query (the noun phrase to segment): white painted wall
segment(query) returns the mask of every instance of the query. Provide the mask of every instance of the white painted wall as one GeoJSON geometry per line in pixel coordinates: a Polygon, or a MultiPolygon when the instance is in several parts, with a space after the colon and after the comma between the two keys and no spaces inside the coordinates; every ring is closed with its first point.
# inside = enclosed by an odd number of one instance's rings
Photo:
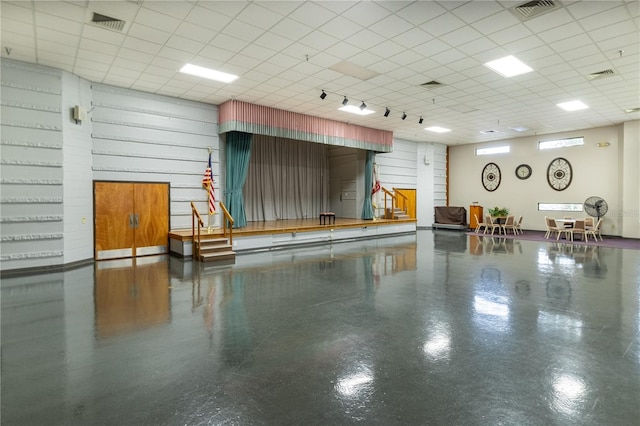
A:
{"type": "Polygon", "coordinates": [[[63,175],[64,183],[63,192],[64,260],[65,264],[83,260],[92,257],[94,243],[93,238],[93,213],[92,196],[92,164],[91,141],[92,124],[90,118],[90,112],[92,95],[90,82],[69,73],[62,72],[62,108],[61,113],[63,141],[63,175]],[[87,119],[81,122],[77,122],[73,119],[72,110],[75,105],[81,106],[88,112],[87,119]]]}
{"type": "MultiPolygon", "coordinates": [[[[603,233],[610,235],[622,235],[623,196],[631,200],[634,209],[638,209],[637,139],[628,141],[637,148],[625,148],[635,153],[634,161],[635,177],[628,179],[621,170],[621,155],[624,148],[622,126],[612,126],[578,131],[527,137],[481,144],[450,146],[450,205],[468,206],[475,200],[486,209],[495,206],[507,206],[514,215],[524,215],[523,224],[524,229],[545,230],[544,216],[563,216],[563,212],[538,211],[538,203],[583,203],[587,197],[595,195],[602,197],[608,202],[609,210],[604,220],[603,233]],[[547,184],[547,167],[555,157],[564,157],[571,163],[573,170],[573,180],[565,191],[555,191],[547,184]],[[497,190],[489,192],[484,189],[481,182],[482,168],[489,162],[495,162],[501,169],[501,183],[497,190]],[[580,146],[540,151],[537,147],[538,140],[583,136],[586,144],[580,146]],[[475,156],[475,148],[511,145],[511,153],[486,156],[475,156]],[[515,168],[522,163],[529,164],[533,170],[531,178],[522,181],[515,176],[515,168]],[[600,148],[595,145],[600,142],[610,142],[610,147],[600,148]]],[[[628,133],[634,133],[631,126],[628,133]]],[[[626,172],[631,176],[634,172],[626,172]]]]}
{"type": "Polygon", "coordinates": [[[191,201],[200,200],[195,203],[201,215],[206,216],[208,211],[207,194],[201,184],[208,159],[208,148],[212,148],[212,171],[215,182],[214,187],[218,200],[222,199],[220,171],[220,145],[217,127],[218,118],[216,106],[103,85],[93,84],[92,89],[94,109],[91,116],[93,126],[92,143],[93,180],[151,182],[170,182],[170,229],[191,228],[191,201]]]}
{"type": "Polygon", "coordinates": [[[640,120],[623,123],[623,145],[620,151],[622,155],[621,161],[622,167],[622,171],[619,178],[622,183],[622,192],[621,196],[622,204],[620,213],[622,221],[622,235],[631,238],[640,238],[640,120]]]}
{"type": "Polygon", "coordinates": [[[11,60],[3,59],[1,63],[2,84],[1,129],[0,216],[1,225],[0,258],[0,270],[42,267],[63,263],[63,136],[61,118],[61,71],[46,67],[34,66],[11,60]]]}

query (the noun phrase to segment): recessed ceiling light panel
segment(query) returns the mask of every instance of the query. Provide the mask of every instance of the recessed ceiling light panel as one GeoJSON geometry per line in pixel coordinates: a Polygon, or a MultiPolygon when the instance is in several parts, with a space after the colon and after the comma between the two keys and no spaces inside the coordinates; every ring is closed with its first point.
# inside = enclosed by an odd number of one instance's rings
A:
{"type": "Polygon", "coordinates": [[[574,101],[565,102],[557,104],[558,107],[565,110],[566,111],[575,111],[579,110],[588,109],[589,107],[585,104],[582,102],[578,100],[574,100],[574,101]]]}
{"type": "Polygon", "coordinates": [[[375,113],[375,111],[367,109],[360,109],[359,107],[352,105],[346,105],[337,109],[341,111],[352,113],[359,115],[367,115],[375,113]]]}
{"type": "Polygon", "coordinates": [[[506,77],[511,77],[531,72],[533,69],[528,66],[515,57],[512,55],[488,62],[483,65],[502,75],[506,77]]]}
{"type": "Polygon", "coordinates": [[[195,65],[189,64],[185,64],[180,70],[181,73],[192,75],[203,78],[226,83],[230,83],[238,79],[238,76],[226,73],[219,71],[206,68],[195,65]]]}
{"type": "Polygon", "coordinates": [[[425,128],[425,130],[437,133],[445,133],[451,131],[451,129],[449,129],[437,126],[433,126],[425,128]]]}

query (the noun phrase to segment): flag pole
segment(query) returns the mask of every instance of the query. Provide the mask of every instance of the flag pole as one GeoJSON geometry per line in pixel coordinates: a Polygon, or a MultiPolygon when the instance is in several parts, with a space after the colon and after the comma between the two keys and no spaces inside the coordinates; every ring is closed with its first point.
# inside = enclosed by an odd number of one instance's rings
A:
{"type": "MultiPolygon", "coordinates": [[[[212,213],[209,207],[207,208],[208,214],[208,222],[207,233],[211,235],[212,229],[212,213]]],[[[211,176],[208,183],[207,190],[207,206],[209,203],[209,196],[211,189],[212,184],[213,186],[213,171],[211,168],[211,176]]],[[[209,161],[211,160],[211,156],[213,149],[212,147],[208,147],[209,157],[209,161]]]]}

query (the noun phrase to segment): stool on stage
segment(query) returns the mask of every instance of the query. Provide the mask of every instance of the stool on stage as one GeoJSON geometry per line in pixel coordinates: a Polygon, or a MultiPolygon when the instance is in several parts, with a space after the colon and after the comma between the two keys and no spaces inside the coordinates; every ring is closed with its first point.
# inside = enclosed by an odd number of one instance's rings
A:
{"type": "Polygon", "coordinates": [[[327,217],[329,219],[329,223],[330,225],[333,218],[333,224],[335,224],[335,213],[333,212],[322,212],[319,214],[320,224],[325,225],[327,217]]]}

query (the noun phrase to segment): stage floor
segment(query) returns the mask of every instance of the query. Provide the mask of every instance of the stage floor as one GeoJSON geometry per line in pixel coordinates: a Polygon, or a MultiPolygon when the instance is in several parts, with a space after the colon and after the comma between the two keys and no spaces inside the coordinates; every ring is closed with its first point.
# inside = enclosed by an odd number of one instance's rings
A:
{"type": "MultiPolygon", "coordinates": [[[[335,223],[319,224],[319,218],[303,219],[278,220],[255,222],[248,222],[246,227],[237,229],[233,229],[233,235],[238,237],[285,233],[298,232],[309,232],[330,229],[360,228],[364,226],[378,226],[394,224],[415,223],[417,219],[399,219],[397,220],[377,218],[376,220],[367,220],[347,218],[336,218],[335,223]]],[[[185,241],[192,238],[192,229],[181,229],[169,231],[169,238],[185,241]]],[[[223,228],[213,228],[209,234],[205,227],[201,232],[207,235],[223,236],[223,228]]]]}

